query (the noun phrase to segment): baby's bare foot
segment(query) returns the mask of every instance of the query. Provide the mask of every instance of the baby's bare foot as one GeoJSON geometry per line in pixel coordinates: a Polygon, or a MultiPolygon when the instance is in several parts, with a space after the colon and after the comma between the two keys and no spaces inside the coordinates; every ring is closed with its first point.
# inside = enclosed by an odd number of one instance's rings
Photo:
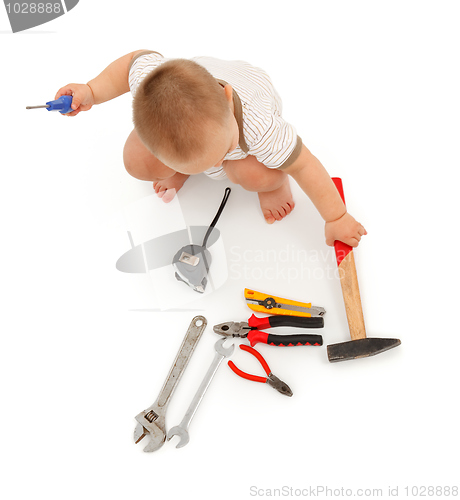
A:
{"type": "Polygon", "coordinates": [[[278,189],[268,192],[262,192],[258,193],[260,205],[265,219],[267,223],[272,224],[277,220],[279,221],[291,212],[295,205],[293,200],[288,178],[285,181],[278,189]]]}
{"type": "Polygon", "coordinates": [[[189,176],[181,173],[175,173],[172,177],[159,181],[153,183],[154,190],[158,195],[165,203],[169,203],[174,197],[177,192],[183,185],[189,176]]]}

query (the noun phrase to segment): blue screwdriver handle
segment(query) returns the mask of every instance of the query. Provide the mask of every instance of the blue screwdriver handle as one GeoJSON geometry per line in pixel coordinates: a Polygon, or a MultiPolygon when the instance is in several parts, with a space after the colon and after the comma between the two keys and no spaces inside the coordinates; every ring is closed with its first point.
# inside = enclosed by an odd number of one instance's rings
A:
{"type": "Polygon", "coordinates": [[[58,111],[62,114],[66,114],[72,111],[71,105],[72,101],[72,96],[67,95],[63,95],[56,100],[47,102],[46,105],[50,107],[45,108],[49,111],[58,111]]]}

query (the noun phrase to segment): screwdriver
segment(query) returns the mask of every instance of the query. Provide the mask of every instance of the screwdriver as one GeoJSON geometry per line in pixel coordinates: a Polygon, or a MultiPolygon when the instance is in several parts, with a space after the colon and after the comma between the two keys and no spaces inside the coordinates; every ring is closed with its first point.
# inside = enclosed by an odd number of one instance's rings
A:
{"type": "Polygon", "coordinates": [[[26,109],[32,109],[45,108],[49,111],[58,111],[62,114],[66,114],[72,111],[71,105],[72,101],[72,96],[66,95],[62,95],[59,99],[47,102],[45,105],[33,106],[27,106],[26,109]]]}

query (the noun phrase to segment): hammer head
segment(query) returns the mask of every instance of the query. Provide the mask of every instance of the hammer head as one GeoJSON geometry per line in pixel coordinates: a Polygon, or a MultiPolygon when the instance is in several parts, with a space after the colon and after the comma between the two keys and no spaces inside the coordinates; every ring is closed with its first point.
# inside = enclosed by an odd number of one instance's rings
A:
{"type": "Polygon", "coordinates": [[[364,338],[362,339],[354,340],[327,346],[327,353],[330,362],[336,362],[360,358],[372,356],[388,350],[401,344],[400,339],[376,338],[364,338]]]}

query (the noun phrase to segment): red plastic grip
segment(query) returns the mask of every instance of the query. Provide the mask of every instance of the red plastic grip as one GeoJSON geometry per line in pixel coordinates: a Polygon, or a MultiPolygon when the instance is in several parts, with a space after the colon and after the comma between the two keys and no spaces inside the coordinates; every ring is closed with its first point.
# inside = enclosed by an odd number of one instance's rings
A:
{"type": "Polygon", "coordinates": [[[258,343],[263,343],[267,344],[268,335],[270,335],[268,333],[261,331],[256,330],[254,331],[250,331],[247,336],[247,338],[252,346],[254,346],[258,343]]]}
{"type": "Polygon", "coordinates": [[[270,328],[271,326],[269,321],[269,317],[261,318],[258,317],[253,314],[252,314],[248,321],[248,325],[253,328],[259,329],[270,328]]]}
{"type": "Polygon", "coordinates": [[[246,373],[241,370],[230,360],[229,362],[228,360],[228,366],[239,376],[245,379],[257,382],[266,383],[267,379],[268,378],[262,377],[261,377],[249,374],[246,373]]]}
{"type": "Polygon", "coordinates": [[[241,349],[252,354],[258,359],[267,375],[270,375],[271,371],[267,363],[261,354],[257,351],[251,347],[243,344],[241,345],[240,346],[240,350],[241,349]]]}
{"type": "MultiPolygon", "coordinates": [[[[339,266],[345,257],[352,251],[352,247],[345,243],[340,241],[335,241],[334,245],[336,256],[337,266],[339,266]]],[[[345,203],[345,199],[344,195],[343,186],[341,178],[333,177],[332,179],[341,197],[343,202],[345,203]]]]}

